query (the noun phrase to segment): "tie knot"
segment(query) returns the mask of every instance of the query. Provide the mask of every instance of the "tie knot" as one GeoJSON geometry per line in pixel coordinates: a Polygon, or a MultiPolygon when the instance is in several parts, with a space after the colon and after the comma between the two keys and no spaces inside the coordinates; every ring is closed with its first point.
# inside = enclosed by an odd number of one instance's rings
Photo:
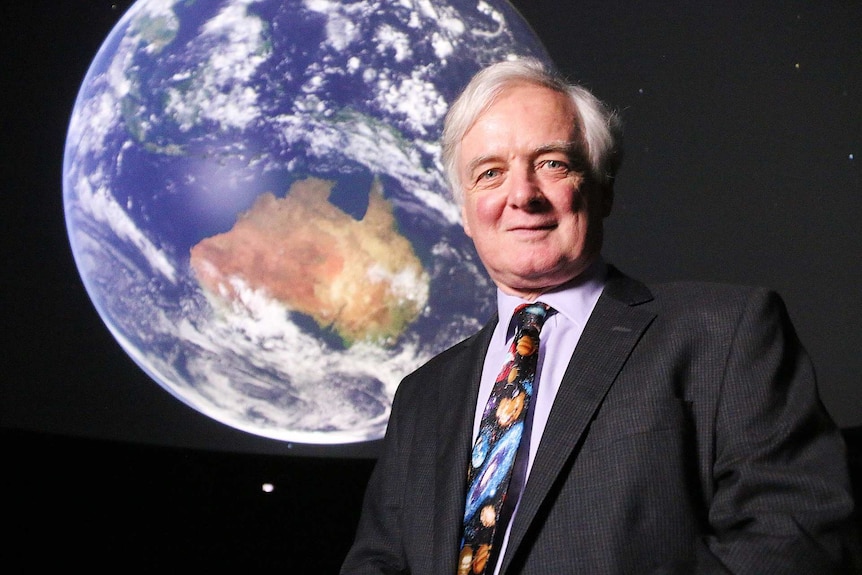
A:
{"type": "Polygon", "coordinates": [[[516,309],[514,314],[516,318],[518,330],[528,329],[532,329],[539,333],[546,319],[556,312],[551,306],[541,302],[535,302],[520,305],[516,309]]]}

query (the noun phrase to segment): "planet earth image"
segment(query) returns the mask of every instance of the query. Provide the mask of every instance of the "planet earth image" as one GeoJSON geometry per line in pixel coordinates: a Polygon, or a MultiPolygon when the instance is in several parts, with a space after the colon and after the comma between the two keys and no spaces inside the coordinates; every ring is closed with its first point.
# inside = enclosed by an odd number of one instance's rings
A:
{"type": "Polygon", "coordinates": [[[531,55],[551,64],[543,45],[520,15],[506,0],[137,0],[122,17],[95,55],[75,102],[65,144],[63,195],[67,230],[76,265],[92,303],[116,341],[145,373],[180,401],[216,421],[251,434],[283,441],[325,445],[371,441],[382,438],[400,379],[439,352],[476,331],[494,311],[494,289],[461,226],[460,213],[443,178],[438,141],[447,107],[475,71],[492,62],[531,55]]]}

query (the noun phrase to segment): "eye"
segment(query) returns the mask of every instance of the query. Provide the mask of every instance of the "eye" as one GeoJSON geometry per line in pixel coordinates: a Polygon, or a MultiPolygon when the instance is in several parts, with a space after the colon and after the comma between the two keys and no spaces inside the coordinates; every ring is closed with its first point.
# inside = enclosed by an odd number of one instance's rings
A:
{"type": "Polygon", "coordinates": [[[569,172],[569,166],[567,163],[560,160],[552,159],[547,159],[549,160],[544,160],[539,163],[538,169],[543,169],[548,170],[554,172],[569,172]]]}
{"type": "Polygon", "coordinates": [[[498,187],[504,179],[504,169],[501,167],[479,167],[471,176],[471,183],[469,187],[472,189],[490,189],[498,187]]]}

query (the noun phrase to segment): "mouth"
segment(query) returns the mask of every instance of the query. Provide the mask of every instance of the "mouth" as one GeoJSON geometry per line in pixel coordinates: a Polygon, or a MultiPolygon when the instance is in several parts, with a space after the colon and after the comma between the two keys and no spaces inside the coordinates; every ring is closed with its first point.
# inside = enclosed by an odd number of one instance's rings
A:
{"type": "Polygon", "coordinates": [[[509,232],[520,234],[533,234],[547,232],[556,229],[557,224],[553,222],[547,222],[549,223],[513,226],[508,229],[509,232]]]}

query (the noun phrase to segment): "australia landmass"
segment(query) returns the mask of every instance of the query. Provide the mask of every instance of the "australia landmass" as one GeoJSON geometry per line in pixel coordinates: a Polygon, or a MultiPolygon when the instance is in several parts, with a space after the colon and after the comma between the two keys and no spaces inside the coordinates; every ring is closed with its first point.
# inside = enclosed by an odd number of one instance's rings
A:
{"type": "Polygon", "coordinates": [[[428,299],[429,278],[409,241],[398,232],[391,205],[383,197],[381,185],[375,178],[370,191],[367,212],[361,220],[357,220],[328,201],[334,182],[313,178],[294,182],[285,198],[278,199],[271,193],[262,194],[248,211],[241,214],[231,230],[202,240],[191,248],[190,263],[198,282],[208,295],[229,304],[242,304],[242,290],[254,290],[280,302],[290,309],[311,316],[319,326],[334,330],[348,346],[359,340],[386,344],[394,340],[420,314],[428,299]]]}

